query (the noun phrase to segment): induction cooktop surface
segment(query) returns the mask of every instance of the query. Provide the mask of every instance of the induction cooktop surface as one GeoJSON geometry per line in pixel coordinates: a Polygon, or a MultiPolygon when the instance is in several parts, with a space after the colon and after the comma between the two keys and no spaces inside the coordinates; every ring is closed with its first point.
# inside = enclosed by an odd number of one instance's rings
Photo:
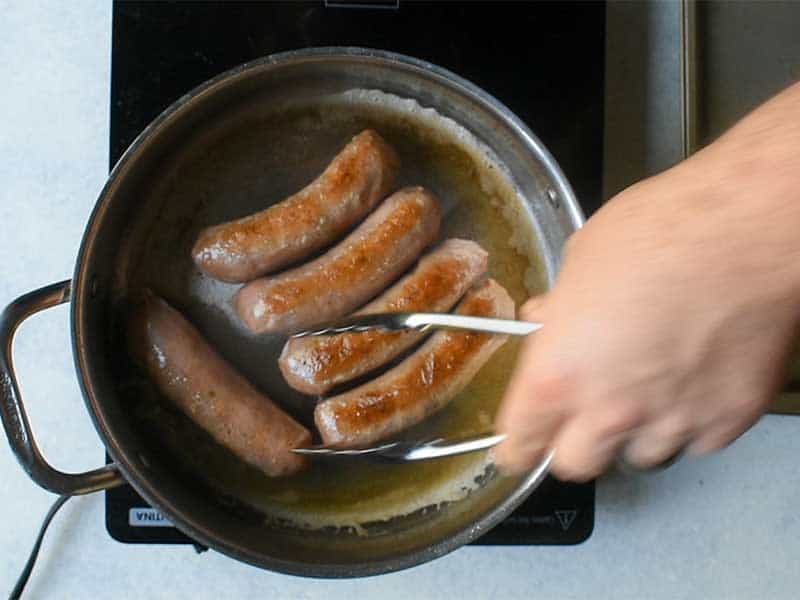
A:
{"type": "MultiPolygon", "coordinates": [[[[291,2],[115,2],[113,18],[110,163],[112,167],[140,131],[167,106],[196,85],[236,65],[277,52],[313,46],[358,46],[399,52],[438,64],[476,83],[509,107],[535,132],[559,162],[587,214],[591,214],[601,203],[604,77],[605,9],[604,2],[410,2],[402,0],[339,0],[291,2]]],[[[479,544],[575,544],[587,539],[594,525],[594,484],[569,484],[550,478],[506,520],[474,543],[479,544]]],[[[106,491],[106,521],[109,534],[118,541],[144,543],[193,543],[128,486],[106,491]]]]}

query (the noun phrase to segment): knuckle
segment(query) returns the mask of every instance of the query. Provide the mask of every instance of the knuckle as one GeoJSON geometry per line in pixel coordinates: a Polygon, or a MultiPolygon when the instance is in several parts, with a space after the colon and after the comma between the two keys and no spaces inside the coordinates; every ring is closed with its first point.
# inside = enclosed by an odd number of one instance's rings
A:
{"type": "Polygon", "coordinates": [[[596,433],[589,424],[584,421],[582,425],[578,425],[574,422],[570,425],[566,426],[564,431],[557,437],[554,445],[555,451],[552,468],[558,478],[573,481],[585,481],[595,478],[605,470],[616,455],[618,447],[623,440],[620,436],[612,437],[598,438],[596,433]]]}
{"type": "Polygon", "coordinates": [[[689,446],[688,451],[690,454],[698,456],[706,455],[720,450],[729,444],[735,437],[731,437],[719,433],[715,434],[706,434],[696,440],[689,446]]]}
{"type": "Polygon", "coordinates": [[[681,410],[675,410],[659,424],[658,430],[659,438],[671,440],[684,440],[688,438],[695,429],[695,420],[693,416],[689,411],[681,410]]]}
{"type": "Polygon", "coordinates": [[[539,365],[537,369],[536,378],[532,390],[533,394],[540,400],[547,402],[555,401],[560,402],[569,397],[573,394],[576,384],[579,379],[579,375],[573,370],[560,365],[556,366],[539,365]]]}
{"type": "Polygon", "coordinates": [[[638,443],[629,447],[625,453],[625,461],[636,468],[643,469],[651,469],[662,465],[666,462],[672,461],[681,450],[681,445],[657,443],[650,441],[643,440],[638,443]]]}
{"type": "Polygon", "coordinates": [[[598,432],[603,436],[612,436],[625,433],[640,426],[644,423],[646,416],[645,410],[641,403],[628,402],[630,403],[615,404],[604,410],[602,414],[598,416],[597,423],[598,432]]]}
{"type": "Polygon", "coordinates": [[[757,394],[739,393],[732,397],[727,404],[727,412],[737,417],[745,418],[759,413],[767,406],[768,402],[761,394],[757,394]]]}

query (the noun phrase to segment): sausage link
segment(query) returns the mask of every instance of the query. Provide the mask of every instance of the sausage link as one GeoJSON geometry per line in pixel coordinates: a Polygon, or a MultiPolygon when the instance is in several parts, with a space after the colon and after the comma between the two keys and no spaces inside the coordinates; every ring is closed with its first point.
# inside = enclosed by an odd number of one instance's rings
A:
{"type": "Polygon", "coordinates": [[[352,139],[317,179],[296,194],[258,213],[202,230],[192,250],[193,259],[200,269],[212,277],[229,282],[246,282],[300,260],[329,245],[341,237],[372,210],[390,191],[399,171],[400,162],[394,150],[374,131],[366,130],[352,139]]]}
{"type": "MultiPolygon", "coordinates": [[[[288,384],[299,391],[309,394],[323,394],[335,385],[352,380],[390,361],[419,341],[425,334],[417,331],[395,332],[372,330],[366,332],[288,340],[279,359],[279,366],[288,384]]],[[[448,312],[476,280],[487,271],[488,253],[472,240],[449,239],[421,259],[415,270],[354,314],[371,314],[387,312],[448,312]]]]}
{"type": "MultiPolygon", "coordinates": [[[[399,365],[374,380],[341,395],[332,397],[319,403],[315,410],[315,422],[325,444],[343,447],[362,447],[395,434],[421,421],[444,406],[466,387],[495,351],[506,341],[507,337],[464,331],[438,331],[418,350],[399,365]]],[[[457,314],[503,318],[513,318],[515,311],[514,303],[504,288],[493,280],[487,280],[468,293],[457,308],[457,314]]]]}
{"type": "Polygon", "coordinates": [[[243,287],[236,296],[235,307],[243,323],[254,333],[291,331],[348,314],[383,290],[415,261],[423,249],[437,237],[441,220],[441,208],[435,196],[421,187],[401,189],[388,198],[348,237],[322,256],[306,264],[274,276],[256,280],[243,287]]]}
{"type": "Polygon", "coordinates": [[[245,461],[272,477],[290,475],[305,467],[305,460],[291,452],[292,448],[307,446],[312,441],[309,431],[284,412],[258,391],[214,350],[191,323],[162,299],[146,291],[129,319],[128,342],[133,359],[143,366],[160,392],[217,441],[245,461]]]}

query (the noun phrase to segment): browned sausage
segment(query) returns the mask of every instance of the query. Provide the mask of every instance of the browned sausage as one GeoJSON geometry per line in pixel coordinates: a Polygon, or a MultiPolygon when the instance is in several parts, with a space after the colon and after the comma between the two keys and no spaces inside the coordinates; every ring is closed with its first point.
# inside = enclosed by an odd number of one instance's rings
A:
{"type": "MultiPolygon", "coordinates": [[[[505,341],[507,337],[463,331],[438,331],[418,350],[399,365],[372,381],[345,393],[320,402],[315,409],[315,422],[325,444],[343,447],[361,447],[390,436],[419,422],[442,408],[455,396],[465,388],[491,356],[505,341]]],[[[515,311],[514,303],[504,288],[493,280],[487,280],[468,293],[457,308],[457,314],[503,318],[513,318],[515,311]]]]}
{"type": "Polygon", "coordinates": [[[325,254],[311,262],[277,275],[256,280],[243,287],[236,296],[235,304],[238,314],[246,326],[254,333],[290,331],[348,314],[372,298],[395,280],[437,236],[441,220],[441,207],[433,194],[420,187],[412,187],[398,191],[388,198],[349,236],[325,254]]]}
{"type": "MultiPolygon", "coordinates": [[[[372,330],[364,332],[323,337],[313,337],[289,340],[284,348],[279,360],[280,369],[291,387],[308,394],[323,394],[335,385],[354,379],[388,362],[419,341],[424,334],[417,331],[395,332],[372,330]]],[[[488,253],[475,242],[461,239],[449,239],[421,259],[415,270],[355,314],[371,314],[385,312],[448,312],[479,276],[486,272],[488,253]]]]}
{"type": "Polygon", "coordinates": [[[292,453],[290,449],[309,445],[312,437],[307,430],[260,393],[214,350],[191,323],[163,300],[147,291],[137,303],[129,322],[129,346],[134,359],[143,366],[158,389],[182,411],[221,444],[245,461],[273,477],[294,474],[306,464],[302,458],[292,453]]]}
{"type": "Polygon", "coordinates": [[[373,209],[375,205],[389,193],[399,171],[400,163],[395,151],[374,131],[366,130],[352,139],[317,179],[296,194],[258,213],[233,221],[201,230],[191,254],[199,268],[212,277],[229,282],[245,282],[304,258],[337,240],[373,209]]]}

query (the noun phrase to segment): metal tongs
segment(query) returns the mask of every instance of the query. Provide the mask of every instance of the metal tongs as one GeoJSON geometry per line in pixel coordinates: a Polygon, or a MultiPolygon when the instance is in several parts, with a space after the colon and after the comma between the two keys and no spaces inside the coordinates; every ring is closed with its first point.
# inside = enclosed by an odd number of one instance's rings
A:
{"type": "Polygon", "coordinates": [[[506,437],[502,434],[482,433],[462,437],[445,439],[440,438],[424,442],[412,441],[395,441],[372,447],[360,449],[339,448],[326,446],[315,446],[304,448],[294,448],[292,452],[314,458],[333,458],[337,459],[348,458],[383,463],[402,463],[448,457],[488,449],[498,444],[506,437]]]}
{"type": "Polygon", "coordinates": [[[322,336],[379,329],[394,331],[409,329],[423,331],[434,329],[466,330],[506,335],[525,336],[541,329],[542,323],[493,318],[477,317],[443,313],[381,313],[349,316],[291,334],[290,338],[301,338],[311,336],[322,336]]]}
{"type": "MultiPolygon", "coordinates": [[[[384,313],[346,317],[295,333],[289,337],[296,338],[331,335],[380,329],[394,331],[409,329],[424,331],[431,329],[466,330],[506,335],[525,336],[542,328],[541,323],[440,313],[384,313]]],[[[324,446],[292,449],[295,453],[317,458],[343,458],[364,459],[374,462],[399,463],[440,458],[489,449],[501,442],[505,436],[500,434],[483,433],[458,438],[438,439],[422,442],[397,441],[362,449],[347,449],[324,446]]],[[[543,463],[546,470],[550,458],[549,454],[543,463]]]]}

